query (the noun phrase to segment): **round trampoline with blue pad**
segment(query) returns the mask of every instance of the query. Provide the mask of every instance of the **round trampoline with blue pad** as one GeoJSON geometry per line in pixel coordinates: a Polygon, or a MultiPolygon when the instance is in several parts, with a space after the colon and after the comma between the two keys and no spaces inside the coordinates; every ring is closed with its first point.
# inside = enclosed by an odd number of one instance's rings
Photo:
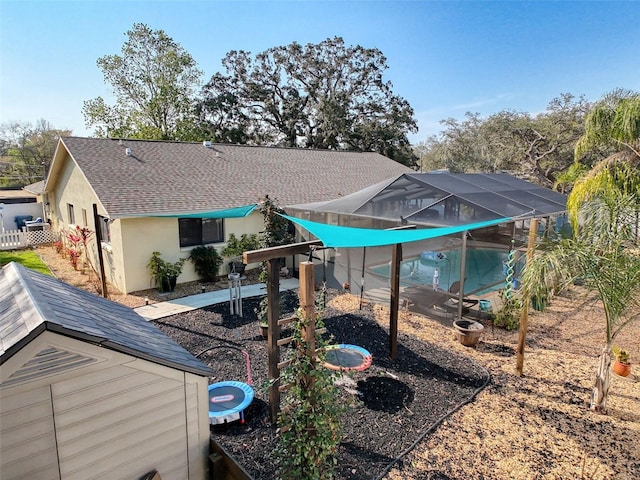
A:
{"type": "Polygon", "coordinates": [[[209,416],[210,424],[216,424],[225,423],[239,419],[244,423],[244,416],[243,411],[252,403],[254,396],[254,391],[248,384],[235,381],[224,381],[209,385],[208,389],[209,399],[209,416]]]}
{"type": "Polygon", "coordinates": [[[363,348],[355,345],[345,344],[339,344],[337,345],[329,346],[326,352],[324,366],[332,370],[347,371],[351,370],[362,371],[368,368],[372,362],[372,354],[363,348]]]}

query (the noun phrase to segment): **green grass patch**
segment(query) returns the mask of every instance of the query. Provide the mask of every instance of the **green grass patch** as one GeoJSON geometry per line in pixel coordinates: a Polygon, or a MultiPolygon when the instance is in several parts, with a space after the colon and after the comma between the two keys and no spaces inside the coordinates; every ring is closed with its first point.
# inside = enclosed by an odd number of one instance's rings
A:
{"type": "Polygon", "coordinates": [[[21,250],[19,251],[0,251],[0,268],[7,264],[14,261],[21,264],[26,267],[47,275],[53,275],[47,266],[33,250],[21,250]]]}

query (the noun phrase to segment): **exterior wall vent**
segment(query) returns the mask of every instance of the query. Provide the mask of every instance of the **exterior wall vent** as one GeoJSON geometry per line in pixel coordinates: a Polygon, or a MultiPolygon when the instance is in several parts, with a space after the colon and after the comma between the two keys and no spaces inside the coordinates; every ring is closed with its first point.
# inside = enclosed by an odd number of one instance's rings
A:
{"type": "Polygon", "coordinates": [[[125,150],[126,155],[128,156],[132,156],[132,149],[128,147],[125,150]]]}
{"type": "Polygon", "coordinates": [[[212,142],[207,140],[206,140],[204,141],[203,142],[203,146],[207,148],[212,148],[212,142]]]}

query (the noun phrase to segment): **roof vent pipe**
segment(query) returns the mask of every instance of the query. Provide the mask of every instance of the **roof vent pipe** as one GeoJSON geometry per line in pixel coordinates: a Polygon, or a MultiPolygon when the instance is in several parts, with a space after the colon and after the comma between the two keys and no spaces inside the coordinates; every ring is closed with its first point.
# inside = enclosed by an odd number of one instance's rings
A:
{"type": "Polygon", "coordinates": [[[128,156],[132,156],[132,152],[131,148],[127,147],[125,150],[126,155],[128,156]]]}
{"type": "Polygon", "coordinates": [[[212,143],[213,142],[207,140],[203,141],[203,146],[207,148],[211,148],[212,147],[212,143]]]}

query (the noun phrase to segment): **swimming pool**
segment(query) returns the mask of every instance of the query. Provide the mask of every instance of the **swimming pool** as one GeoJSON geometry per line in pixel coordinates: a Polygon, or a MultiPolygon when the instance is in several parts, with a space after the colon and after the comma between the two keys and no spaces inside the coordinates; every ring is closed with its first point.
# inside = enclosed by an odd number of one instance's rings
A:
{"type": "MultiPolygon", "coordinates": [[[[461,249],[438,252],[424,252],[419,256],[402,261],[400,267],[400,286],[427,285],[432,286],[435,272],[438,271],[439,283],[439,290],[448,290],[452,283],[459,280],[460,272],[461,249]]],[[[508,256],[508,250],[493,248],[473,248],[467,248],[465,271],[467,275],[464,284],[465,294],[482,293],[498,290],[505,285],[506,267],[508,256]]],[[[370,272],[376,275],[390,277],[390,263],[370,267],[370,272]]],[[[515,277],[521,269],[523,258],[519,258],[515,263],[515,277]]]]}

